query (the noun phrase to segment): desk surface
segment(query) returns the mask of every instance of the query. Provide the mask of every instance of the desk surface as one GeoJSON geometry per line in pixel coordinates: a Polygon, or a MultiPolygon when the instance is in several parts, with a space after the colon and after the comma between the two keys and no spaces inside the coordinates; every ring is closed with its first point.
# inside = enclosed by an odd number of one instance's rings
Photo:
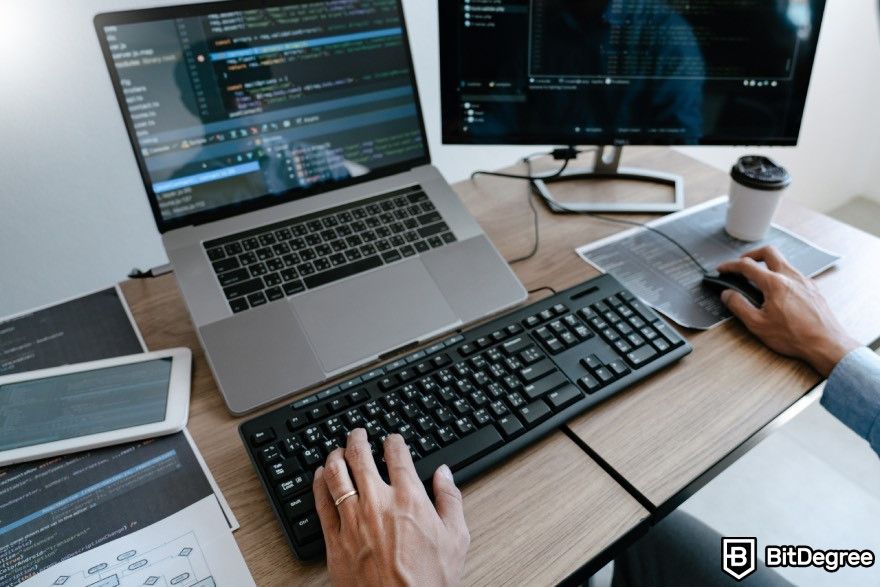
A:
{"type": "MultiPolygon", "coordinates": [[[[463,488],[466,515],[473,540],[464,579],[468,585],[523,584],[555,584],[568,576],[650,515],[644,508],[562,432],[557,432],[463,488]]],[[[242,527],[234,534],[256,583],[261,586],[328,583],[328,577],[323,563],[301,564],[290,552],[238,436],[237,426],[248,417],[235,418],[226,411],[172,275],[155,279],[122,283],[122,288],[150,350],[184,345],[194,350],[194,363],[189,429],[242,527]]]]}
{"type": "MultiPolygon", "coordinates": [[[[656,506],[669,499],[791,405],[819,382],[819,376],[804,364],[778,356],[756,341],[740,324],[731,321],[708,332],[682,331],[694,347],[694,352],[677,365],[632,388],[569,423],[570,429],[656,506]]],[[[880,334],[880,306],[876,302],[876,292],[880,290],[880,274],[874,270],[880,257],[880,239],[785,199],[774,221],[825,248],[844,256],[837,266],[817,278],[817,283],[847,329],[863,343],[873,342],[880,334]]],[[[542,244],[536,257],[516,265],[517,274],[529,290],[548,284],[559,291],[598,274],[574,253],[574,248],[626,228],[591,218],[553,214],[538,205],[542,244]]],[[[486,177],[458,186],[463,198],[507,259],[529,250],[533,239],[526,199],[529,189],[521,182],[486,177]]],[[[686,202],[688,207],[726,193],[729,181],[727,175],[680,153],[663,149],[625,151],[625,165],[651,167],[682,175],[686,182],[686,202]]],[[[650,188],[625,182],[603,182],[595,187],[605,198],[658,197],[650,188]]],[[[553,186],[562,201],[567,197],[582,197],[576,186],[553,186]]],[[[651,217],[626,216],[630,219],[644,221],[651,217]]]]}
{"type": "MultiPolygon", "coordinates": [[[[804,366],[766,352],[737,325],[728,324],[705,334],[686,333],[695,346],[694,354],[675,366],[570,423],[571,429],[653,503],[660,505],[796,400],[818,379],[804,366]],[[703,377],[711,368],[715,377],[703,377]]],[[[558,432],[463,488],[472,544],[465,576],[466,584],[549,584],[562,580],[647,518],[649,513],[566,435],[558,432]]],[[[121,284],[149,348],[187,346],[194,350],[193,392],[189,428],[242,526],[235,536],[258,586],[327,582],[323,563],[302,565],[290,553],[235,430],[243,419],[230,416],[222,402],[172,275],[155,279],[121,284]]],[[[779,221],[821,244],[847,256],[838,268],[820,279],[820,285],[840,309],[841,319],[865,342],[880,334],[880,307],[862,302],[880,283],[875,272],[857,270],[880,257],[880,240],[787,202],[779,221]]],[[[534,258],[514,265],[518,276],[529,289],[546,286],[562,289],[594,276],[596,272],[575,255],[574,247],[621,230],[621,226],[579,216],[555,216],[537,203],[541,229],[540,249],[534,258]]],[[[525,183],[495,178],[483,178],[454,186],[505,257],[511,260],[529,251],[533,242],[532,217],[527,202],[528,189],[525,183]]],[[[687,204],[692,205],[725,193],[728,181],[724,173],[667,149],[636,149],[624,155],[625,163],[682,174],[686,179],[687,204]]],[[[665,197],[665,191],[627,182],[594,182],[588,192],[620,199],[665,197]]],[[[558,198],[584,197],[583,184],[553,186],[558,198]]]]}

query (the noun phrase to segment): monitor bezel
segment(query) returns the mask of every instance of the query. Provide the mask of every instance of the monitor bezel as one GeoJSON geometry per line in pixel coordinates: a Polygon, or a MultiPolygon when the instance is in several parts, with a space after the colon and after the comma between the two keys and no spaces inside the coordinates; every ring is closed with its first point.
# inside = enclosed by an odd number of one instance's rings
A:
{"type": "Polygon", "coordinates": [[[405,172],[419,166],[431,164],[431,158],[406,21],[402,0],[396,0],[401,20],[405,51],[410,70],[410,79],[424,151],[423,156],[379,168],[364,175],[330,183],[326,183],[307,188],[296,188],[280,193],[266,193],[246,201],[169,219],[163,218],[146,164],[141,152],[132,120],[127,108],[118,73],[113,63],[111,52],[104,31],[104,27],[200,16],[219,11],[228,12],[308,3],[316,0],[223,0],[212,2],[100,13],[93,20],[104,60],[127,132],[157,228],[161,234],[184,227],[209,223],[306,198],[405,172]]]}
{"type": "Polygon", "coordinates": [[[803,105],[797,117],[797,134],[793,137],[769,137],[751,138],[715,136],[697,141],[675,141],[667,138],[644,135],[622,137],[613,135],[590,135],[588,144],[583,141],[588,138],[583,135],[550,133],[525,135],[513,133],[503,136],[477,137],[456,132],[448,121],[447,113],[454,112],[458,105],[457,82],[451,56],[455,54],[453,43],[457,43],[457,11],[461,0],[438,0],[438,27],[440,43],[440,64],[439,68],[441,127],[441,143],[448,145],[553,145],[576,146],[590,145],[601,146],[716,146],[739,147],[753,146],[770,147],[793,147],[798,145],[813,77],[813,70],[827,4],[827,0],[817,0],[821,5],[816,21],[816,48],[805,62],[809,72],[805,80],[799,80],[798,90],[803,96],[803,105]]]}

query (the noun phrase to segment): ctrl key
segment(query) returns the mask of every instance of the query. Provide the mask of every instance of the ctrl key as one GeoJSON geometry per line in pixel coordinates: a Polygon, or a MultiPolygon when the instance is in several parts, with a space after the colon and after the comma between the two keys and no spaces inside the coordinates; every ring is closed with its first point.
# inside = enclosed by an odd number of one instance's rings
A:
{"type": "Polygon", "coordinates": [[[313,512],[308,515],[298,520],[291,522],[293,532],[295,541],[301,545],[315,540],[321,534],[321,528],[317,513],[313,512]]]}

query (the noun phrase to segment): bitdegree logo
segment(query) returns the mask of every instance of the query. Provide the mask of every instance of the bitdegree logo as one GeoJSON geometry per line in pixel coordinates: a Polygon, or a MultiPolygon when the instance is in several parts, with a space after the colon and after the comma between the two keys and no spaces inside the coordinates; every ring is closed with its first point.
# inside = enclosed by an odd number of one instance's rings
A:
{"type": "Polygon", "coordinates": [[[775,546],[767,545],[765,549],[765,565],[770,568],[789,567],[817,567],[833,573],[844,567],[872,567],[875,562],[875,555],[871,550],[845,549],[836,549],[822,550],[803,545],[796,546],[792,545],[775,546]]]}

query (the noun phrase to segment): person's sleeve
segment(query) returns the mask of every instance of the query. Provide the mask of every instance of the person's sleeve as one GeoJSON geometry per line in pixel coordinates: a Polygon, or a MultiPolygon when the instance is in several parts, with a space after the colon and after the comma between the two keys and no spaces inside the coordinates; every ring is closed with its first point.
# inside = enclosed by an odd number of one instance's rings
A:
{"type": "Polygon", "coordinates": [[[828,411],[860,436],[868,441],[875,452],[880,456],[880,357],[865,346],[848,353],[836,366],[830,375],[823,393],[821,403],[828,411]]]}

